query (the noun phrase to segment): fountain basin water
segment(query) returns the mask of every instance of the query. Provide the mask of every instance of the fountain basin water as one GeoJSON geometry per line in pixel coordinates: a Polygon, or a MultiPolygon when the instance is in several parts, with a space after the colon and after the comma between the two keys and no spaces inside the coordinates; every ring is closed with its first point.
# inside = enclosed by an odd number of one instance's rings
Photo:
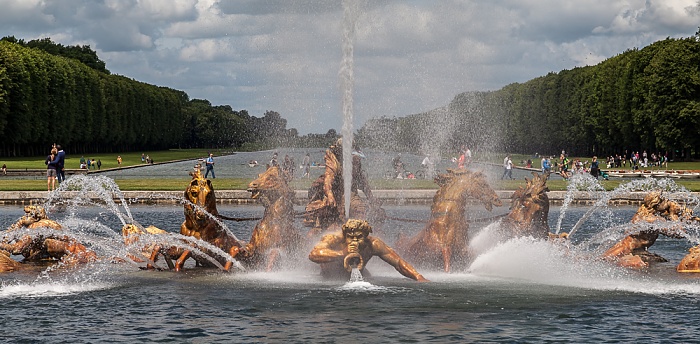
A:
{"type": "MultiPolygon", "coordinates": [[[[689,243],[661,238],[652,248],[672,261],[641,272],[629,271],[596,261],[578,260],[546,242],[518,239],[492,246],[465,271],[448,274],[437,271],[421,270],[431,283],[416,283],[403,277],[381,261],[370,261],[367,268],[371,273],[364,283],[348,284],[344,281],[321,279],[317,265],[302,259],[277,272],[220,273],[215,270],[190,269],[185,273],[140,271],[132,266],[106,263],[75,271],[39,273],[43,268],[0,276],[4,324],[22,324],[3,327],[6,341],[99,341],[122,342],[168,340],[182,341],[293,342],[334,341],[343,336],[353,336],[356,340],[413,341],[635,341],[641,337],[691,342],[695,337],[692,320],[700,315],[696,300],[700,292],[700,280],[693,276],[674,273],[674,264],[684,255],[689,243]]],[[[182,207],[132,206],[131,213],[138,220],[176,233],[182,216],[182,207]]],[[[101,208],[85,208],[76,215],[90,223],[99,223],[117,232],[121,225],[119,218],[101,208]]],[[[376,235],[392,245],[399,231],[416,232],[422,225],[389,220],[376,235]]],[[[573,239],[576,245],[592,237],[606,226],[608,221],[593,215],[573,239]]],[[[425,219],[430,212],[426,206],[386,207],[390,217],[425,219]]],[[[246,217],[261,216],[262,206],[220,206],[220,213],[246,217]]],[[[22,214],[21,207],[0,207],[0,224],[6,227],[22,214]]],[[[571,228],[588,209],[571,205],[563,222],[563,229],[571,228]]],[[[252,223],[226,223],[238,237],[249,238],[252,223]]],[[[636,208],[614,208],[615,222],[625,223],[636,208]]],[[[489,215],[476,207],[467,211],[477,217],[489,215]]],[[[558,206],[550,211],[550,223],[558,218],[558,206]]],[[[477,238],[482,227],[472,226],[472,237],[477,238]]],[[[50,213],[51,217],[61,221],[66,213],[50,213]]],[[[505,206],[493,212],[506,212],[505,206]]]]}

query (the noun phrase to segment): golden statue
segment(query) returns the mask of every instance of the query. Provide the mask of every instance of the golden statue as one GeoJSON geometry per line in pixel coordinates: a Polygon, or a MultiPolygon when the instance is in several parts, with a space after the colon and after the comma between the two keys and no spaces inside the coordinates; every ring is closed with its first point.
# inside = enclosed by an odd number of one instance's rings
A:
{"type": "MultiPolygon", "coordinates": [[[[193,178],[183,194],[187,201],[184,205],[184,210],[185,220],[181,226],[180,234],[202,240],[211,244],[230,254],[230,256],[236,258],[243,245],[235,237],[226,230],[216,218],[219,215],[216,206],[216,199],[212,183],[201,175],[201,166],[195,166],[195,171],[190,173],[193,178]]],[[[186,260],[192,256],[192,250],[185,249],[181,256],[177,260],[175,267],[175,271],[180,271],[186,260]]],[[[233,264],[230,259],[220,258],[225,270],[229,270],[233,264]]]]}
{"type": "Polygon", "coordinates": [[[323,277],[344,277],[349,278],[353,268],[364,271],[369,260],[375,255],[394,267],[401,274],[414,280],[423,282],[428,281],[408,263],[404,260],[391,248],[378,238],[371,237],[372,228],[365,220],[349,219],[342,227],[342,231],[334,234],[328,234],[322,237],[321,241],[315,246],[309,255],[310,260],[320,265],[323,277]]]}
{"type": "Polygon", "coordinates": [[[634,227],[629,231],[634,233],[628,235],[605,252],[603,258],[617,261],[619,265],[627,267],[647,267],[650,260],[665,261],[662,257],[649,253],[647,249],[654,244],[660,234],[673,238],[683,238],[685,234],[684,224],[691,221],[696,222],[700,219],[694,216],[691,209],[664,197],[660,191],[654,191],[645,196],[642,203],[633,217],[630,223],[648,226],[652,224],[676,223],[671,226],[658,226],[640,230],[639,226],[634,227]]]}
{"type": "Polygon", "coordinates": [[[700,272],[700,245],[689,248],[689,253],[681,260],[676,269],[678,272],[682,272],[686,273],[691,272],[695,273],[700,272]]]}
{"type": "Polygon", "coordinates": [[[453,262],[465,265],[468,258],[468,232],[469,224],[465,216],[467,201],[470,197],[480,201],[490,212],[493,206],[501,206],[502,202],[496,192],[490,187],[484,173],[471,171],[464,169],[453,170],[448,169],[447,173],[438,175],[434,180],[440,187],[434,196],[431,208],[431,216],[426,227],[412,238],[408,239],[399,239],[397,246],[402,253],[409,259],[418,261],[424,264],[442,267],[445,272],[451,272],[453,262]]]}
{"type": "Polygon", "coordinates": [[[562,236],[550,235],[548,222],[549,208],[549,201],[547,193],[549,190],[546,184],[549,173],[541,175],[533,172],[533,176],[532,180],[525,178],[527,186],[518,188],[511,196],[511,200],[510,213],[501,221],[501,227],[509,231],[512,236],[531,236],[537,238],[552,238],[562,239],[562,236]]]}
{"type": "Polygon", "coordinates": [[[251,238],[245,248],[244,252],[239,253],[238,258],[245,266],[256,269],[264,266],[266,271],[271,271],[280,261],[281,255],[296,252],[302,240],[299,232],[294,226],[294,192],[287,183],[287,176],[279,166],[271,166],[255,180],[248,184],[248,189],[252,198],[261,202],[265,208],[263,217],[253,230],[251,238]]]}
{"type": "Polygon", "coordinates": [[[11,272],[17,271],[21,269],[21,263],[18,262],[14,260],[9,256],[9,252],[2,250],[0,250],[0,273],[11,272]]]}
{"type": "MultiPolygon", "coordinates": [[[[24,256],[23,261],[60,260],[66,266],[70,266],[78,264],[83,264],[97,259],[96,254],[85,246],[74,239],[60,233],[62,226],[56,222],[49,219],[44,208],[40,206],[32,205],[23,207],[25,214],[15,223],[9,227],[6,233],[10,233],[23,228],[33,229],[46,228],[57,232],[46,236],[42,235],[36,236],[27,235],[0,243],[0,249],[9,254],[24,256]]],[[[13,265],[8,262],[4,262],[8,265],[13,265]]]]}
{"type": "MultiPolygon", "coordinates": [[[[325,169],[324,174],[318,177],[312,184],[308,193],[310,201],[306,207],[304,218],[304,225],[314,228],[310,233],[339,230],[346,217],[344,196],[342,138],[335,143],[327,149],[324,157],[325,169]]],[[[378,199],[374,199],[366,174],[362,169],[361,160],[361,154],[356,151],[353,155],[350,206],[349,218],[362,219],[381,224],[385,217],[384,212],[378,199]],[[358,190],[362,190],[366,197],[366,202],[359,195],[358,190]]]]}

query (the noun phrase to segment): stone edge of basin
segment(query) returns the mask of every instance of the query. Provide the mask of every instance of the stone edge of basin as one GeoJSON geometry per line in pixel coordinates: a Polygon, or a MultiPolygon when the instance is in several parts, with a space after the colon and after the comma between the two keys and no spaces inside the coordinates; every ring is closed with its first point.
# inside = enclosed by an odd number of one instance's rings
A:
{"type": "MultiPolygon", "coordinates": [[[[383,204],[392,205],[417,204],[430,204],[437,190],[373,190],[374,197],[381,199],[383,204]]],[[[178,204],[183,195],[183,191],[122,191],[123,198],[114,196],[113,200],[118,203],[122,202],[122,199],[130,204],[178,204]]],[[[44,191],[0,191],[0,205],[17,205],[40,204],[45,203],[50,193],[44,191]]],[[[257,202],[250,197],[250,193],[244,190],[216,190],[217,202],[221,204],[256,204],[257,202]]],[[[613,205],[639,205],[647,192],[626,192],[615,195],[607,204],[613,205]]],[[[574,192],[573,204],[593,204],[598,201],[591,192],[574,192]]],[[[551,203],[555,205],[562,204],[567,191],[551,191],[547,193],[551,203]]],[[[307,190],[295,190],[295,204],[302,205],[308,203],[307,190]]],[[[510,198],[514,191],[497,191],[500,198],[504,200],[504,204],[509,204],[510,198]]],[[[74,197],[78,191],[67,191],[62,193],[61,197],[74,197]]],[[[92,195],[88,192],[89,197],[95,200],[99,199],[98,195],[92,195]]],[[[693,193],[696,197],[699,193],[693,193]]]]}

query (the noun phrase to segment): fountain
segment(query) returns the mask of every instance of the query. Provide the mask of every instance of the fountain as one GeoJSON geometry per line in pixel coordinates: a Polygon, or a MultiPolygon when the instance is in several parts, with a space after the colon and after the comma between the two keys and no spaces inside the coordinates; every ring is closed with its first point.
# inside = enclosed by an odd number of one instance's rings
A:
{"type": "MultiPolygon", "coordinates": [[[[675,200],[690,207],[699,204],[691,194],[667,180],[633,181],[607,193],[591,178],[573,177],[563,206],[546,207],[549,213],[532,227],[522,226],[517,217],[481,224],[471,220],[488,216],[481,207],[464,204],[460,214],[468,213],[469,228],[462,228],[473,258],[458,267],[423,270],[421,275],[387,246],[400,232],[412,237],[424,231],[434,211],[420,204],[384,207],[381,238],[368,235],[374,223],[345,219],[355,214],[352,200],[358,188],[352,186],[354,171],[352,151],[352,44],[358,12],[357,2],[343,0],[345,15],[342,78],[344,117],[342,159],[334,152],[328,158],[343,162],[343,191],[320,188],[317,206],[341,193],[345,201],[332,202],[331,216],[307,216],[313,226],[323,222],[339,231],[325,236],[320,243],[302,239],[295,249],[309,253],[316,263],[255,239],[246,244],[236,238],[252,238],[266,229],[247,222],[226,223],[218,213],[234,213],[245,218],[264,218],[271,205],[207,206],[206,200],[177,198],[178,206],[130,205],[110,177],[72,176],[42,204],[65,236],[95,253],[98,259],[71,266],[35,262],[16,264],[20,256],[0,254],[0,265],[16,271],[0,274],[0,298],[3,302],[3,340],[10,342],[119,342],[150,341],[200,342],[333,342],[346,337],[356,341],[419,342],[631,342],[640,340],[690,342],[696,339],[693,319],[700,315],[697,298],[700,293],[700,281],[692,274],[676,274],[674,261],[682,261],[678,270],[697,271],[698,249],[692,248],[686,259],[682,257],[688,247],[700,243],[696,224],[684,224],[684,241],[660,238],[653,248],[670,261],[653,263],[641,270],[626,269],[599,258],[603,253],[630,233],[635,207],[609,205],[613,198],[635,191],[663,190],[675,200]],[[224,234],[226,244],[215,245],[194,233],[179,234],[182,226],[189,231],[198,220],[224,234]],[[158,265],[157,258],[177,259],[187,250],[195,259],[182,262],[183,274],[158,265]],[[581,189],[598,199],[592,207],[577,206],[574,201],[581,189]],[[570,233],[566,240],[549,240],[541,231],[556,222],[555,233],[570,233]],[[342,274],[341,281],[324,279],[319,272],[342,274]],[[203,215],[183,221],[182,207],[187,207],[186,216],[203,215]],[[431,283],[416,283],[398,275],[397,270],[406,277],[431,283]],[[278,258],[287,264],[274,270],[278,258]],[[347,241],[348,252],[336,249],[347,241]],[[376,254],[388,264],[369,258],[376,254]],[[196,268],[200,265],[210,265],[217,268],[196,268]]],[[[269,152],[252,152],[219,159],[216,164],[232,166],[216,174],[244,175],[252,180],[265,170],[250,161],[264,161],[269,152]]],[[[190,163],[141,167],[146,176],[179,177],[190,163]]],[[[23,216],[23,208],[0,206],[0,224],[6,229],[23,216]]],[[[5,235],[5,239],[49,236],[54,229],[44,228],[21,228],[5,235]]],[[[370,177],[383,174],[380,156],[388,153],[364,151],[372,163],[366,165],[370,177]]],[[[135,169],[115,172],[119,177],[142,178],[135,169]]],[[[212,184],[192,178],[199,189],[213,192],[212,184]]],[[[249,187],[255,198],[265,195],[256,182],[249,187]]],[[[289,203],[277,216],[289,221],[289,203]]],[[[492,202],[495,214],[511,214],[492,202]]],[[[291,228],[303,228],[301,219],[293,218],[291,228]]],[[[535,178],[533,187],[544,187],[542,179],[535,178]]],[[[519,196],[533,197],[524,190],[519,196]]],[[[309,230],[312,239],[319,233],[309,230]]]]}
{"type": "MultiPolygon", "coordinates": [[[[23,322],[23,331],[13,327],[6,327],[7,338],[49,339],[48,333],[70,339],[126,341],[135,338],[189,340],[200,337],[210,340],[229,338],[279,340],[293,336],[320,341],[352,330],[317,326],[333,319],[357,320],[370,316],[382,326],[371,335],[429,340],[446,335],[459,339],[499,339],[546,338],[550,335],[535,329],[539,326],[554,326],[559,339],[603,339],[603,335],[581,330],[579,324],[588,321],[584,313],[601,312],[594,322],[605,321],[615,325],[615,338],[631,339],[618,329],[652,329],[644,325],[627,325],[631,319],[656,319],[655,327],[679,323],[696,312],[696,307],[688,306],[700,292],[699,280],[675,273],[675,267],[690,246],[700,243],[695,225],[686,226],[686,240],[660,240],[651,248],[668,259],[636,272],[597,258],[625,236],[636,208],[601,206],[582,207],[571,202],[567,207],[552,206],[548,217],[551,224],[560,219],[562,233],[578,227],[566,245],[527,235],[503,239],[500,221],[470,224],[469,235],[476,256],[464,269],[454,269],[448,274],[440,269],[420,271],[431,283],[414,284],[398,275],[395,268],[375,260],[348,261],[349,271],[341,267],[344,281],[326,280],[319,273],[320,267],[303,257],[286,256],[284,268],[266,272],[265,264],[259,269],[234,268],[232,273],[221,273],[216,269],[195,268],[196,262],[188,263],[184,273],[143,271],[151,257],[142,253],[144,246],[158,245],[183,249],[190,245],[203,248],[200,253],[204,258],[217,249],[195,239],[178,235],[184,198],[177,207],[121,204],[118,188],[106,177],[74,177],[64,188],[50,195],[44,205],[48,217],[61,225],[63,231],[97,254],[100,259],[73,267],[26,263],[16,272],[0,274],[0,297],[6,301],[5,316],[23,322]],[[144,229],[137,242],[127,243],[119,233],[125,222],[144,229]],[[44,320],[57,317],[78,326],[80,338],[74,333],[44,320]],[[138,223],[149,223],[167,232],[150,233],[138,223]],[[488,236],[499,236],[489,247],[475,247],[488,236]],[[400,308],[403,314],[422,315],[416,318],[387,316],[400,308]],[[135,321],[159,326],[130,328],[127,324],[135,321]],[[273,320],[285,331],[282,333],[263,325],[273,320]],[[543,316],[523,319],[521,313],[534,311],[543,316]],[[514,331],[492,333],[493,326],[514,331]],[[211,320],[193,324],[192,318],[211,320]],[[361,270],[373,272],[370,276],[362,276],[361,270]],[[143,257],[136,263],[130,256],[143,257]],[[223,327],[208,325],[215,321],[223,327]],[[394,326],[405,329],[395,333],[394,326]],[[633,311],[644,308],[644,314],[633,311]]],[[[413,236],[425,228],[422,224],[395,220],[402,218],[426,221],[431,211],[424,205],[386,206],[387,215],[380,238],[389,245],[401,231],[413,236]]],[[[690,195],[668,181],[650,179],[622,185],[614,191],[594,191],[602,199],[639,189],[645,193],[663,187],[666,195],[676,200],[690,200],[690,195]]],[[[217,211],[249,218],[263,218],[264,206],[220,206],[217,211]]],[[[241,238],[251,238],[254,225],[249,222],[224,222],[228,231],[241,238]]],[[[16,222],[23,208],[2,207],[0,213],[5,228],[16,222]]],[[[479,207],[467,205],[467,213],[474,217],[492,216],[479,207]]],[[[301,240],[300,252],[313,252],[313,241],[301,240]]],[[[668,331],[669,336],[685,339],[684,332],[668,331]]],[[[494,214],[507,213],[506,207],[494,207],[494,214]]],[[[301,228],[301,219],[294,219],[294,227],[301,228]]],[[[572,201],[581,191],[571,190],[572,201]]],[[[22,234],[40,235],[41,229],[22,234]]]]}

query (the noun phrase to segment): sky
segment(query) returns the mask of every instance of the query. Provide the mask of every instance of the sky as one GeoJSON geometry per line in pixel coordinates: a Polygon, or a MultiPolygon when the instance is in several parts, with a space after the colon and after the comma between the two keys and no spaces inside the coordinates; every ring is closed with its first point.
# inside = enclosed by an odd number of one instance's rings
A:
{"type": "MultiPolygon", "coordinates": [[[[0,36],[14,36],[28,41],[48,37],[62,45],[90,45],[113,74],[119,74],[144,82],[185,91],[193,99],[207,99],[214,105],[229,105],[236,110],[247,110],[250,115],[260,117],[267,111],[275,111],[288,120],[287,128],[296,128],[300,134],[326,133],[330,128],[340,132],[343,121],[340,67],[343,59],[344,10],[340,0],[0,0],[0,36]]],[[[356,130],[369,119],[379,117],[401,117],[444,107],[461,92],[495,90],[515,82],[523,82],[549,73],[598,63],[630,49],[642,48],[665,37],[693,37],[700,25],[700,0],[694,0],[460,0],[358,0],[353,47],[353,126],[356,130]]]]}

